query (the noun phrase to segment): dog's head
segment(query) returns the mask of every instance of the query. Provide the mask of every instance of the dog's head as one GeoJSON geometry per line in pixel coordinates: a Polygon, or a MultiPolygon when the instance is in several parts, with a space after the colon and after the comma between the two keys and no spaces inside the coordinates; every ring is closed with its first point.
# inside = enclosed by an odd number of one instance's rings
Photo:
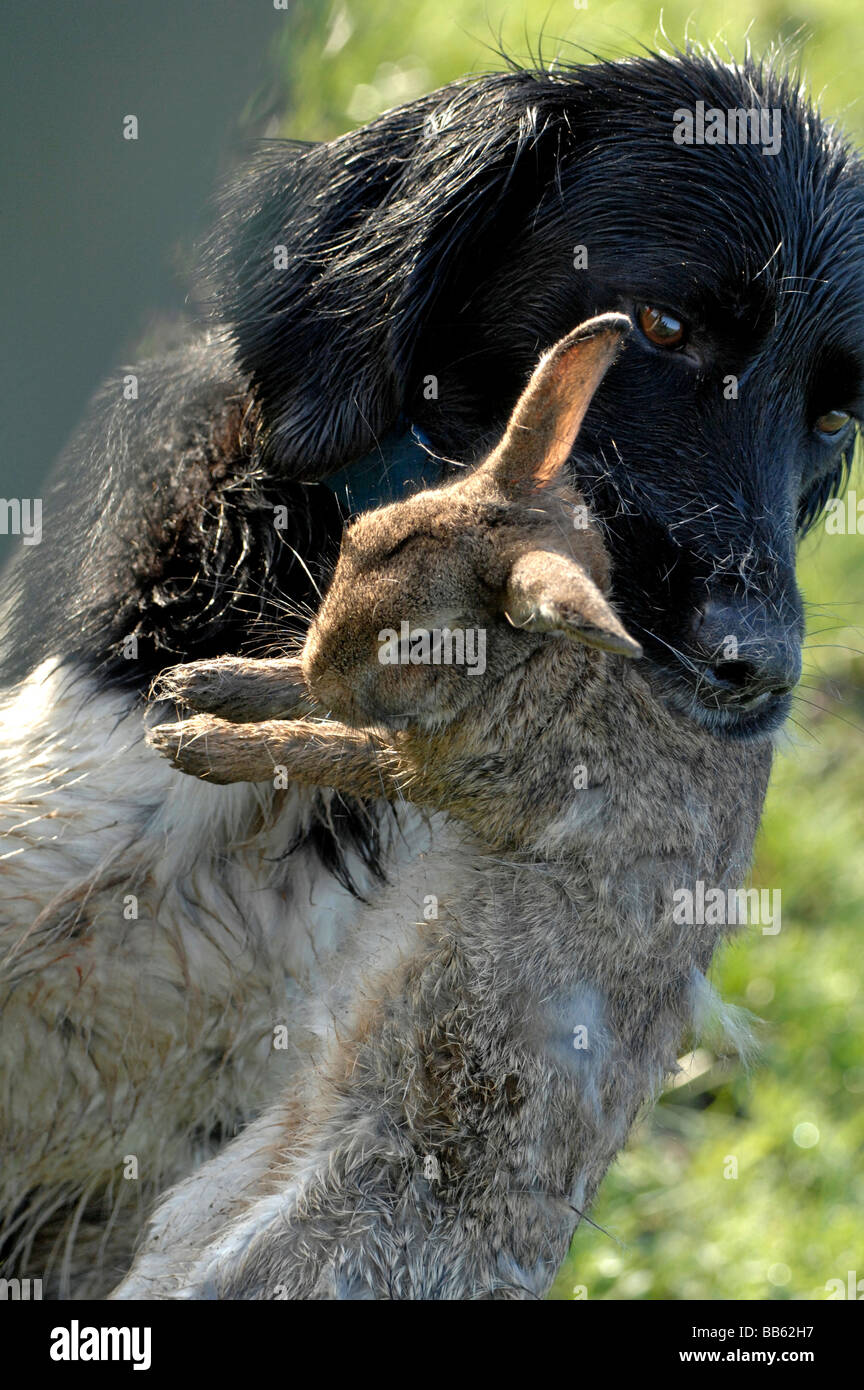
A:
{"type": "Polygon", "coordinates": [[[600,311],[624,310],[638,327],[592,404],[572,464],[608,535],[618,607],[674,706],[732,738],[760,735],[779,725],[800,672],[803,609],[795,580],[795,540],[842,483],[864,404],[864,177],[846,143],[809,107],[793,82],[749,63],[741,67],[691,52],[539,73],[515,71],[444,89],[332,144],[301,151],[274,146],[232,190],[212,248],[221,314],[228,319],[261,408],[261,444],[275,469],[318,478],[367,453],[400,418],[423,429],[436,452],[471,461],[492,443],[539,354],[576,323],[600,311]]]}

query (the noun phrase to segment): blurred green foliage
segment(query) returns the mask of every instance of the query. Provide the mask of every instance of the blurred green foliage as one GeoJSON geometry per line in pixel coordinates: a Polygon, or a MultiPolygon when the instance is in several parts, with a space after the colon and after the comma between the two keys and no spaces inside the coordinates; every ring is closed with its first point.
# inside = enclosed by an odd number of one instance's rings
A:
{"type": "MultiPolygon", "coordinates": [[[[772,936],[750,927],[725,949],[713,972],[722,996],[758,1015],[761,1054],[748,1074],[739,1062],[722,1062],[704,1043],[681,1080],[642,1124],[608,1178],[592,1217],[600,1230],[583,1223],[552,1296],[562,1299],[825,1299],[828,1279],[864,1278],[864,964],[859,937],[864,910],[864,652],[864,536],[827,536],[821,528],[803,546],[801,577],[810,615],[805,674],[786,744],[777,762],[752,883],[782,890],[782,931],[772,936]]],[[[501,66],[498,47],[518,58],[618,56],[690,37],[742,55],[746,34],[755,53],[797,35],[802,72],[824,108],[860,139],[864,134],[858,67],[849,58],[864,48],[864,8],[852,0],[810,0],[791,9],[775,0],[670,0],[660,8],[643,0],[576,0],[350,0],[293,0],[277,59],[290,96],[290,115],[280,132],[296,138],[326,139],[456,77],[501,66]]],[[[864,495],[859,468],[852,479],[864,495]]]]}

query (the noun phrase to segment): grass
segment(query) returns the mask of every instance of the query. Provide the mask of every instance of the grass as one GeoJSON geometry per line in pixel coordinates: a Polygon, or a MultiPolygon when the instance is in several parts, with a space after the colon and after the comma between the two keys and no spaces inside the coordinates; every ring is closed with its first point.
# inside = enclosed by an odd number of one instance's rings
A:
{"type": "MultiPolygon", "coordinates": [[[[716,962],[715,981],[725,997],[760,1017],[761,1056],[748,1074],[740,1064],[722,1065],[705,1046],[697,1053],[686,1084],[674,1087],[645,1120],[608,1178],[592,1216],[601,1230],[582,1225],[552,1295],[558,1299],[825,1299],[830,1279],[864,1278],[864,1046],[864,971],[859,936],[864,910],[864,640],[864,536],[829,536],[820,529],[803,546],[801,576],[810,616],[805,673],[787,745],[777,760],[752,882],[782,892],[782,930],[775,936],[747,928],[716,962]]],[[[317,0],[298,0],[287,19],[277,59],[291,93],[291,116],[282,132],[298,138],[330,138],[386,109],[460,75],[500,65],[495,46],[522,57],[543,32],[542,55],[581,56],[573,44],[610,57],[662,42],[658,8],[633,0],[577,8],[567,0],[525,0],[507,5],[490,0],[422,0],[395,6],[391,0],[336,0],[330,11],[317,0]]],[[[848,57],[864,48],[864,8],[848,0],[810,0],[790,15],[787,5],[763,0],[710,4],[676,0],[663,6],[664,31],[678,43],[688,31],[704,41],[725,40],[740,55],[747,30],[755,52],[806,29],[801,65],[820,101],[860,138],[864,133],[857,66],[848,57]]]]}

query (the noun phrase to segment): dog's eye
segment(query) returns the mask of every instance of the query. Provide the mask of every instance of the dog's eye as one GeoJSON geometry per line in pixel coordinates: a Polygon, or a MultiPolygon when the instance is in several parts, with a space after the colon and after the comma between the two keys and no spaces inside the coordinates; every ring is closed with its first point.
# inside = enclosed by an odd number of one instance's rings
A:
{"type": "Polygon", "coordinates": [[[637,313],[637,321],[644,336],[655,346],[671,350],[681,347],[686,339],[686,327],[682,321],[669,312],[648,306],[641,306],[637,313]]]}
{"type": "Polygon", "coordinates": [[[815,427],[818,432],[827,436],[837,435],[846,429],[850,421],[850,413],[840,410],[831,410],[818,417],[815,422],[815,427]]]}

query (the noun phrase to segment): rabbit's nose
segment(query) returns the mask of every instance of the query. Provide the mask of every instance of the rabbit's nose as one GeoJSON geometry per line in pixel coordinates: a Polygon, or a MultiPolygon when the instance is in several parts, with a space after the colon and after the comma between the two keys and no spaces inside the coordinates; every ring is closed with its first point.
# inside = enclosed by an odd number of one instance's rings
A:
{"type": "Polygon", "coordinates": [[[344,718],[352,703],[352,692],[346,681],[334,671],[327,670],[319,675],[313,675],[309,681],[310,689],[317,703],[322,707],[344,718]]]}
{"type": "Polygon", "coordinates": [[[751,603],[743,599],[709,600],[696,616],[690,654],[698,669],[699,681],[698,695],[703,704],[741,710],[752,709],[770,699],[788,694],[800,679],[802,662],[799,635],[793,624],[779,622],[764,603],[751,603]]]}

